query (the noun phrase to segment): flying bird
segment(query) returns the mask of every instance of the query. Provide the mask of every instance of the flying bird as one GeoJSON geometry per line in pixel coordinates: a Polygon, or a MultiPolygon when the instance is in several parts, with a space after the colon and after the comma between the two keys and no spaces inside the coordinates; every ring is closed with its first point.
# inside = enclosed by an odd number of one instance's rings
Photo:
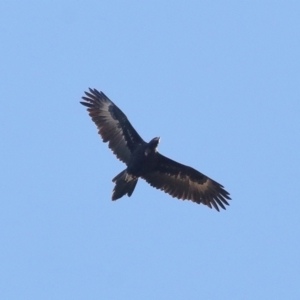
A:
{"type": "Polygon", "coordinates": [[[89,89],[82,98],[81,104],[87,107],[87,111],[98,129],[98,132],[102,138],[103,142],[108,142],[108,146],[117,157],[120,160],[126,164],[127,168],[120,173],[112,180],[115,184],[112,196],[112,200],[116,200],[122,197],[126,194],[130,197],[134,190],[139,178],[146,180],[150,185],[167,193],[174,197],[184,200],[190,200],[196,203],[206,205],[219,211],[219,207],[226,209],[224,205],[229,205],[227,200],[231,200],[229,194],[222,185],[208,177],[191,167],[179,163],[164,156],[156,150],[160,140],[159,136],[154,138],[148,143],[144,141],[131,124],[124,113],[103,93],[95,89],[89,89]]]}

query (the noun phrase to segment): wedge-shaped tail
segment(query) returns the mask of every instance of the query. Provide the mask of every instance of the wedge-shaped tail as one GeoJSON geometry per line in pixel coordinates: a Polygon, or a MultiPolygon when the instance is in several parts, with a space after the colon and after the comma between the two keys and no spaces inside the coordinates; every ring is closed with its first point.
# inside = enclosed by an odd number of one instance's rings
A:
{"type": "Polygon", "coordinates": [[[132,194],[134,190],[138,180],[139,179],[127,173],[127,170],[124,170],[115,177],[112,181],[116,184],[113,191],[112,200],[116,200],[122,197],[126,194],[130,197],[132,194]]]}

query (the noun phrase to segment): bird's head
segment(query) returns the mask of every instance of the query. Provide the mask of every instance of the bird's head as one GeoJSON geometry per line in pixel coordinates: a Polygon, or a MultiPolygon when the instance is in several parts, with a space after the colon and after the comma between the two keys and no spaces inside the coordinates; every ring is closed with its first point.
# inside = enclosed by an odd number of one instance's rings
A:
{"type": "Polygon", "coordinates": [[[160,137],[156,137],[152,139],[149,143],[150,148],[153,148],[151,149],[156,150],[156,148],[157,148],[160,141],[160,137]]]}
{"type": "Polygon", "coordinates": [[[147,150],[146,150],[145,154],[147,155],[152,152],[157,152],[157,147],[160,141],[160,137],[156,137],[152,139],[148,144],[147,150]]]}

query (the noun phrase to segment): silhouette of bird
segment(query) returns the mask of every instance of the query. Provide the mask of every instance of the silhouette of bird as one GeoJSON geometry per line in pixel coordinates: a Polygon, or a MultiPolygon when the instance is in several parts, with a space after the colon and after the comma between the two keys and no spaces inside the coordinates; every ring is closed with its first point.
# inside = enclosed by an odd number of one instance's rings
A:
{"type": "Polygon", "coordinates": [[[99,133],[105,143],[108,142],[109,147],[117,157],[120,160],[126,164],[127,168],[120,173],[112,180],[115,184],[112,196],[112,200],[116,200],[122,197],[126,194],[130,197],[132,194],[139,178],[146,180],[150,185],[167,193],[174,197],[184,200],[190,200],[199,204],[201,203],[219,211],[219,207],[226,209],[224,205],[229,205],[227,200],[231,200],[229,194],[222,185],[189,166],[181,164],[164,156],[157,151],[157,147],[160,141],[160,137],[155,137],[148,143],[143,140],[131,124],[124,113],[103,93],[95,89],[89,89],[82,98],[81,104],[87,107],[88,112],[93,121],[96,125],[99,133]]]}

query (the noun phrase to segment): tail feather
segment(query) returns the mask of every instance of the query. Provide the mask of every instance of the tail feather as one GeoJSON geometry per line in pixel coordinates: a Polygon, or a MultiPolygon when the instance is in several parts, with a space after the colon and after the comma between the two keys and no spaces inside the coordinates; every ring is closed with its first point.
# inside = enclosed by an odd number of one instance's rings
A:
{"type": "Polygon", "coordinates": [[[116,184],[113,191],[112,200],[116,200],[122,197],[126,194],[130,197],[132,194],[134,190],[138,180],[139,179],[127,173],[127,170],[124,170],[115,177],[112,181],[116,183],[116,184]]]}

